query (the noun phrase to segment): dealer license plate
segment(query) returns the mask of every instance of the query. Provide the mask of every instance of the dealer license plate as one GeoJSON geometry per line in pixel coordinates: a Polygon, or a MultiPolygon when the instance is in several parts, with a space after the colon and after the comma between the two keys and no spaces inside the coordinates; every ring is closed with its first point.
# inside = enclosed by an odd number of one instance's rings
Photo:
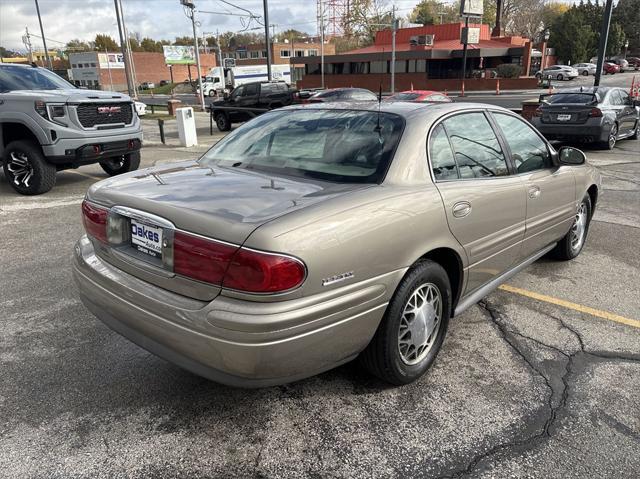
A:
{"type": "Polygon", "coordinates": [[[162,254],[162,228],[139,222],[132,219],[131,222],[131,239],[132,247],[143,253],[155,258],[161,258],[162,254]]]}
{"type": "Polygon", "coordinates": [[[557,120],[560,121],[567,121],[571,120],[571,115],[569,114],[558,114],[557,116],[557,120]]]}

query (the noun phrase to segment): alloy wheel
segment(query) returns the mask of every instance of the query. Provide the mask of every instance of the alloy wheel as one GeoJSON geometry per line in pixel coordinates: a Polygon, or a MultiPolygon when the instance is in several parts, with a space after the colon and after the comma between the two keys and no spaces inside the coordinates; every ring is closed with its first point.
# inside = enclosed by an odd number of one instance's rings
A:
{"type": "Polygon", "coordinates": [[[588,216],[586,203],[582,202],[579,207],[574,220],[571,230],[571,240],[570,238],[571,249],[575,252],[580,250],[584,242],[586,233],[588,216]]]}
{"type": "Polygon", "coordinates": [[[609,149],[613,149],[616,143],[617,137],[617,133],[618,129],[616,124],[614,124],[611,129],[610,133],[609,134],[608,141],[609,149]]]}
{"type": "Polygon", "coordinates": [[[30,182],[33,177],[34,173],[33,167],[30,162],[26,154],[21,152],[14,152],[10,152],[10,156],[8,160],[7,169],[9,173],[13,176],[12,181],[15,185],[28,188],[30,186],[30,182]]]}
{"type": "Polygon", "coordinates": [[[398,333],[398,350],[402,361],[408,365],[414,365],[420,363],[429,353],[436,341],[439,332],[442,315],[442,296],[438,287],[432,283],[423,283],[413,291],[404,307],[398,333]]]}

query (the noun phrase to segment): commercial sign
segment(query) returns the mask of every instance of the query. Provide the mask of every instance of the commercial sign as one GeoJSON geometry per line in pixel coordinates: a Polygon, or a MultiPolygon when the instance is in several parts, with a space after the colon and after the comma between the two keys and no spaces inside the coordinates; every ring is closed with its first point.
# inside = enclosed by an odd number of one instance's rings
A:
{"type": "Polygon", "coordinates": [[[461,43],[465,44],[478,44],[480,41],[480,27],[464,27],[462,30],[462,34],[461,43]]]}
{"type": "Polygon", "coordinates": [[[166,65],[183,64],[195,64],[195,50],[193,46],[178,46],[174,45],[168,46],[163,46],[163,51],[166,65]]]}
{"type": "Polygon", "coordinates": [[[460,14],[464,16],[483,16],[483,0],[462,0],[460,8],[460,14]]]}
{"type": "Polygon", "coordinates": [[[101,69],[124,69],[125,67],[122,53],[98,53],[98,58],[99,64],[101,69]]]}

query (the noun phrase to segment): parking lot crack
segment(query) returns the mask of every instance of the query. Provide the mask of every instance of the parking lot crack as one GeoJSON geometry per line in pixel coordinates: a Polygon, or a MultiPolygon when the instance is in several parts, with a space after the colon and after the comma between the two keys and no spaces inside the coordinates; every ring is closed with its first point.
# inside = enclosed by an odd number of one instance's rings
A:
{"type": "MultiPolygon", "coordinates": [[[[469,474],[473,471],[486,459],[500,453],[506,453],[514,449],[523,450],[529,448],[551,436],[553,427],[558,417],[558,412],[566,406],[569,396],[569,389],[568,378],[572,371],[574,357],[578,353],[582,353],[582,349],[570,354],[540,341],[508,328],[503,318],[503,314],[486,300],[478,304],[484,311],[495,327],[499,335],[509,346],[512,350],[527,366],[532,372],[541,377],[548,391],[546,401],[544,425],[535,433],[522,438],[518,438],[494,446],[472,458],[465,466],[452,473],[440,476],[441,479],[462,477],[469,474]],[[520,338],[531,341],[540,346],[551,349],[561,355],[564,365],[560,377],[553,381],[552,375],[544,371],[523,351],[522,346],[516,338],[520,338]],[[557,396],[559,399],[553,403],[557,396]]],[[[582,347],[582,339],[579,343],[582,347]]]]}

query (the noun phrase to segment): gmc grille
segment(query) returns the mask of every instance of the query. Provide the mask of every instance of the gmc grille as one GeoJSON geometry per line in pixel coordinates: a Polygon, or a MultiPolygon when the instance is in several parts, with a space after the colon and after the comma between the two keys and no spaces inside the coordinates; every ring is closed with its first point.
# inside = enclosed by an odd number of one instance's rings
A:
{"type": "Polygon", "coordinates": [[[122,123],[127,124],[132,123],[133,117],[132,103],[122,102],[115,103],[82,103],[77,106],[77,114],[80,124],[85,128],[91,128],[97,125],[114,124],[122,123]],[[115,108],[120,108],[120,111],[109,111],[109,108],[115,108]],[[99,109],[103,109],[103,112],[99,112],[99,109]]]}

